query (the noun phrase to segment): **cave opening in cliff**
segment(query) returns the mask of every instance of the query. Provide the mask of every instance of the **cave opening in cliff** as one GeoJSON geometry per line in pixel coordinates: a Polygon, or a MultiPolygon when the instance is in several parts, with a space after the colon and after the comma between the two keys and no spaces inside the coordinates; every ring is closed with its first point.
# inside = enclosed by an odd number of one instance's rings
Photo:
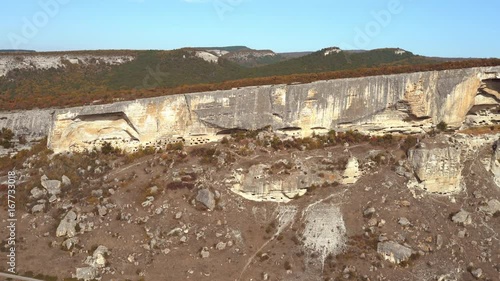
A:
{"type": "Polygon", "coordinates": [[[230,135],[234,134],[247,132],[249,130],[238,128],[230,128],[232,129],[227,129],[217,132],[216,136],[217,135],[230,135]]]}
{"type": "Polygon", "coordinates": [[[480,90],[479,88],[479,93],[481,94],[493,96],[494,96],[497,100],[500,95],[500,79],[496,78],[491,78],[493,79],[486,79],[482,81],[482,84],[480,90]]]}

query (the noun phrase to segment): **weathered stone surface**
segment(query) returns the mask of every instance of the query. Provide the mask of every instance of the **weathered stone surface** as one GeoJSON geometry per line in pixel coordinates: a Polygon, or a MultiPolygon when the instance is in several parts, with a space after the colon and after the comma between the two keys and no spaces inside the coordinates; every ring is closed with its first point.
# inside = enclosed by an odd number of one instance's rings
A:
{"type": "Polygon", "coordinates": [[[454,222],[461,225],[466,225],[471,224],[472,220],[471,221],[470,213],[464,210],[460,210],[459,212],[454,215],[453,214],[452,221],[454,222]]]}
{"type": "Polygon", "coordinates": [[[71,249],[80,242],[80,241],[78,237],[73,237],[65,240],[62,244],[62,245],[66,250],[70,250],[71,249]]]}
{"type": "Polygon", "coordinates": [[[60,194],[61,190],[61,181],[57,180],[44,180],[46,181],[42,181],[41,184],[47,191],[50,195],[56,195],[60,194]]]}
{"type": "Polygon", "coordinates": [[[396,264],[400,264],[402,262],[408,261],[413,253],[412,249],[392,241],[388,241],[386,242],[382,242],[378,243],[377,247],[377,251],[384,259],[396,264]]]}
{"type": "Polygon", "coordinates": [[[461,173],[463,168],[463,164],[461,161],[461,152],[458,148],[450,147],[426,147],[428,146],[415,149],[411,149],[409,152],[409,162],[419,183],[419,187],[429,192],[439,194],[449,194],[457,192],[461,190],[461,173]]]}
{"type": "Polygon", "coordinates": [[[305,175],[296,170],[289,175],[269,175],[268,170],[270,166],[262,164],[256,164],[258,165],[251,166],[246,174],[236,171],[233,176],[232,186],[231,190],[247,199],[255,201],[289,202],[295,197],[304,195],[307,191],[307,187],[321,182],[315,180],[311,174],[305,175]]]}
{"type": "Polygon", "coordinates": [[[41,189],[37,187],[33,188],[30,192],[34,199],[39,199],[44,196],[47,192],[46,191],[41,189]]]}
{"type": "Polygon", "coordinates": [[[71,180],[65,175],[63,175],[62,178],[62,185],[65,187],[67,187],[71,185],[71,180]]]}
{"type": "Polygon", "coordinates": [[[209,258],[210,254],[208,249],[209,248],[205,247],[201,250],[200,254],[201,258],[209,258]]]}
{"type": "Polygon", "coordinates": [[[356,183],[359,178],[361,174],[359,168],[359,163],[357,159],[353,157],[349,158],[349,159],[344,172],[342,182],[344,184],[352,184],[356,183]]]}
{"type": "Polygon", "coordinates": [[[500,201],[499,201],[495,199],[490,199],[492,200],[489,200],[486,206],[482,206],[481,205],[480,210],[491,216],[495,215],[496,213],[500,212],[500,201]]]}
{"type": "Polygon", "coordinates": [[[89,281],[94,280],[99,276],[99,273],[97,268],[93,267],[86,267],[82,268],[78,268],[76,269],[76,273],[73,277],[79,280],[89,281]]]}
{"type": "Polygon", "coordinates": [[[49,136],[49,146],[56,152],[99,146],[105,141],[110,141],[114,145],[131,151],[140,146],[162,146],[170,142],[177,142],[181,136],[187,145],[203,143],[220,139],[217,133],[229,129],[258,129],[269,125],[276,131],[286,128],[297,128],[295,135],[308,135],[320,128],[337,130],[356,129],[363,132],[376,132],[380,134],[390,132],[419,132],[442,121],[454,127],[462,125],[470,109],[475,105],[478,92],[487,79],[499,79],[500,66],[427,72],[322,81],[307,84],[248,87],[230,90],[159,97],[111,104],[80,107],[56,110],[49,136]]]}
{"type": "Polygon", "coordinates": [[[43,211],[45,207],[45,204],[37,204],[39,205],[35,205],[32,209],[31,212],[34,213],[38,213],[43,211]]]}
{"type": "Polygon", "coordinates": [[[498,140],[494,142],[493,147],[493,154],[492,154],[490,170],[493,174],[494,176],[494,180],[497,186],[500,187],[500,140],[498,140]]]}
{"type": "Polygon", "coordinates": [[[211,210],[213,210],[214,209],[216,204],[214,194],[208,189],[202,189],[198,191],[196,198],[197,201],[201,203],[207,208],[211,210]]]}
{"type": "Polygon", "coordinates": [[[92,256],[88,256],[86,260],[85,259],[85,263],[92,267],[97,268],[101,268],[105,267],[106,263],[106,255],[109,254],[107,247],[101,245],[97,247],[92,256]]]}
{"type": "Polygon", "coordinates": [[[75,228],[77,224],[77,214],[73,211],[69,211],[62,220],[57,228],[56,232],[56,236],[59,237],[65,236],[70,237],[74,237],[76,234],[76,230],[75,228]]]}

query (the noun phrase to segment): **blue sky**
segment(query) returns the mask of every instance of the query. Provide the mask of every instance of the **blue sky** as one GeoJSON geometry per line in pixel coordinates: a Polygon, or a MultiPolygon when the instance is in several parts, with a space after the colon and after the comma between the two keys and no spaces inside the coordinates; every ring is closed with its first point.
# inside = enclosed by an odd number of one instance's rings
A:
{"type": "Polygon", "coordinates": [[[500,57],[500,21],[498,15],[500,0],[469,1],[457,0],[311,0],[304,1],[253,0],[0,0],[0,49],[22,48],[40,51],[98,49],[173,49],[182,47],[244,45],[258,49],[270,49],[281,52],[317,50],[330,46],[338,46],[344,49],[370,49],[386,47],[400,47],[421,55],[455,57],[500,57]]]}

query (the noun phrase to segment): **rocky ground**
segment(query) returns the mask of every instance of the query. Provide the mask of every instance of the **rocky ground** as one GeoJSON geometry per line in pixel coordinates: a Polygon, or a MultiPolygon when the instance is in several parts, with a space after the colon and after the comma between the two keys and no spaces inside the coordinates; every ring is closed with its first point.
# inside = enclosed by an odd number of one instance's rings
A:
{"type": "MultiPolygon", "coordinates": [[[[498,136],[439,135],[420,137],[416,148],[406,151],[404,140],[393,139],[382,142],[362,142],[316,147],[309,142],[295,147],[279,146],[273,136],[268,143],[261,135],[241,136],[218,143],[189,148],[171,147],[169,151],[129,156],[97,153],[53,156],[44,151],[23,155],[22,166],[17,166],[18,181],[17,192],[17,271],[21,275],[47,280],[187,280],[500,280],[500,189],[496,183],[497,155],[492,147],[498,136]]],[[[1,268],[6,271],[6,256],[1,254],[1,268]]],[[[8,229],[0,227],[1,238],[8,236],[8,229]]],[[[7,212],[1,211],[1,221],[6,224],[7,212]]],[[[6,186],[2,186],[2,198],[6,197],[6,186]]],[[[7,251],[5,239],[1,250],[7,251]]]]}

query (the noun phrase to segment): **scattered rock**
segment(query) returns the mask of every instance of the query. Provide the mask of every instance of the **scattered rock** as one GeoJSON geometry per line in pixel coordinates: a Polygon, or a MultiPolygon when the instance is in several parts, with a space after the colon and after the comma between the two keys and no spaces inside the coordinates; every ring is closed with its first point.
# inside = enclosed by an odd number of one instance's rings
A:
{"type": "Polygon", "coordinates": [[[479,279],[483,276],[483,272],[481,268],[477,268],[477,269],[471,271],[471,273],[473,276],[474,277],[477,279],[479,279]]]}
{"type": "Polygon", "coordinates": [[[56,236],[59,237],[67,236],[68,237],[74,237],[76,234],[76,230],[75,228],[77,224],[77,214],[73,211],[69,211],[62,220],[57,228],[56,232],[56,236]]]}
{"type": "Polygon", "coordinates": [[[376,213],[376,209],[374,207],[370,207],[366,209],[363,212],[363,216],[366,217],[370,217],[376,213]]]}
{"type": "Polygon", "coordinates": [[[106,215],[107,213],[107,208],[103,206],[99,205],[97,207],[98,215],[102,217],[106,215]]]}
{"type": "Polygon", "coordinates": [[[463,225],[467,225],[472,223],[472,220],[470,216],[470,213],[464,210],[462,210],[452,216],[452,221],[458,224],[463,225]]]}
{"type": "Polygon", "coordinates": [[[71,180],[65,175],[63,175],[62,178],[62,185],[65,187],[67,187],[71,185],[71,180]]]}
{"type": "Polygon", "coordinates": [[[378,243],[377,248],[377,252],[382,255],[384,259],[396,264],[400,264],[402,262],[408,261],[413,253],[412,249],[392,241],[382,242],[378,243]]]}
{"type": "Polygon", "coordinates": [[[98,277],[99,273],[98,274],[98,269],[93,267],[86,267],[82,268],[77,268],[76,270],[76,274],[72,276],[78,280],[91,281],[89,280],[94,280],[98,277]]]}
{"type": "Polygon", "coordinates": [[[210,254],[207,247],[205,247],[201,250],[200,254],[201,258],[209,258],[210,254]]]}
{"type": "Polygon", "coordinates": [[[61,181],[57,180],[44,180],[46,181],[42,181],[41,184],[47,191],[50,195],[57,195],[61,193],[61,181]]]}
{"type": "Polygon", "coordinates": [[[407,227],[405,226],[410,226],[411,224],[411,223],[407,218],[403,217],[402,217],[398,219],[398,224],[400,224],[402,226],[407,227]]]}
{"type": "Polygon", "coordinates": [[[31,195],[32,195],[34,199],[39,199],[44,196],[47,192],[46,191],[41,189],[37,187],[36,187],[31,190],[31,195]]]}
{"type": "Polygon", "coordinates": [[[85,263],[92,267],[97,268],[101,268],[105,267],[106,263],[106,255],[109,254],[107,247],[101,245],[97,247],[92,256],[88,256],[86,260],[85,259],[85,263]]]}
{"type": "Polygon", "coordinates": [[[482,211],[486,213],[487,215],[492,216],[499,212],[500,212],[500,201],[496,200],[497,199],[493,199],[489,201],[488,202],[486,206],[482,206],[480,207],[480,211],[482,211]]]}
{"type": "Polygon", "coordinates": [[[71,250],[74,246],[78,244],[80,240],[76,237],[66,239],[62,244],[62,247],[66,248],[67,250],[71,250]]]}
{"type": "Polygon", "coordinates": [[[212,210],[215,208],[215,204],[216,204],[214,195],[210,190],[206,189],[200,189],[196,197],[196,200],[201,203],[207,208],[211,210],[212,210]]]}
{"type": "Polygon", "coordinates": [[[34,213],[38,213],[43,211],[45,207],[45,204],[37,204],[39,205],[35,205],[32,209],[31,212],[34,213]]]}
{"type": "Polygon", "coordinates": [[[216,249],[219,250],[224,250],[226,248],[227,244],[223,242],[220,242],[216,244],[216,249]]]}
{"type": "Polygon", "coordinates": [[[182,215],[182,212],[177,212],[175,215],[175,219],[178,219],[176,220],[181,219],[182,215]]]}

